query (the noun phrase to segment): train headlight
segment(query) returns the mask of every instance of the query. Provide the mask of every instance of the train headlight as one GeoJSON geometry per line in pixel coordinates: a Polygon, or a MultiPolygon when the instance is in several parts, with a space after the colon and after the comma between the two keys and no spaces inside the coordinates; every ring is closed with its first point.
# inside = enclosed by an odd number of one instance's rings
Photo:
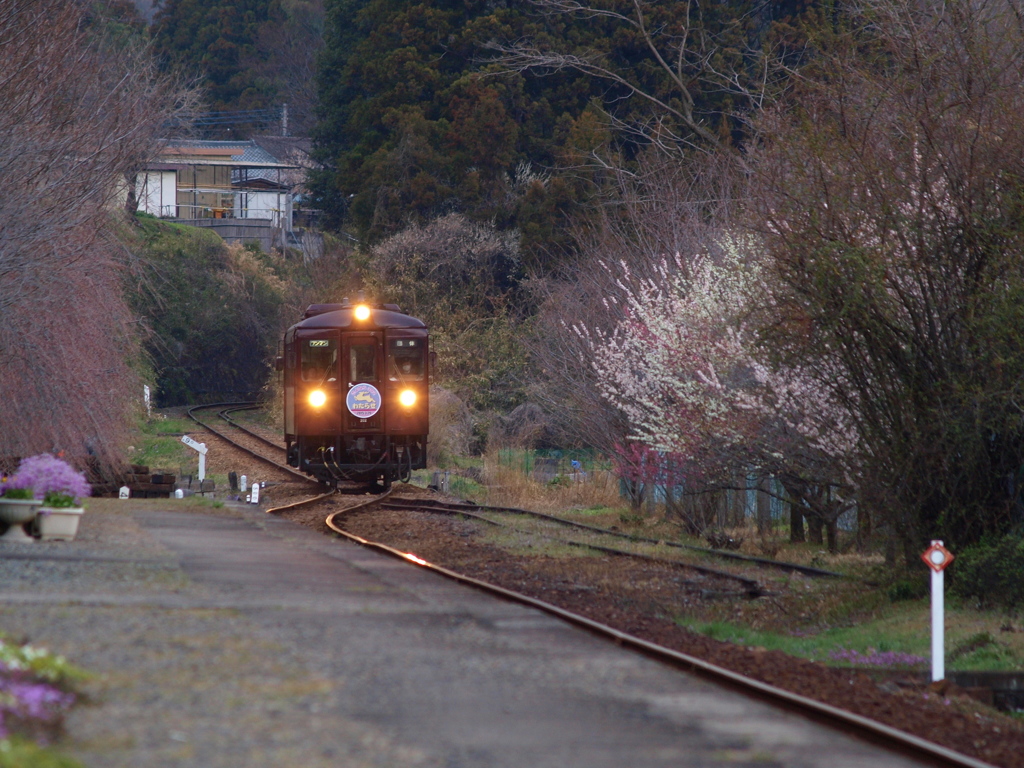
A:
{"type": "Polygon", "coordinates": [[[326,394],[321,390],[314,390],[309,394],[308,401],[313,408],[321,408],[326,402],[326,394]]]}
{"type": "Polygon", "coordinates": [[[368,306],[360,304],[355,307],[354,311],[354,315],[357,320],[362,321],[367,320],[370,316],[370,309],[368,306]]]}
{"type": "Polygon", "coordinates": [[[402,391],[399,396],[399,402],[406,407],[410,407],[416,403],[417,395],[415,391],[410,389],[402,391]]]}

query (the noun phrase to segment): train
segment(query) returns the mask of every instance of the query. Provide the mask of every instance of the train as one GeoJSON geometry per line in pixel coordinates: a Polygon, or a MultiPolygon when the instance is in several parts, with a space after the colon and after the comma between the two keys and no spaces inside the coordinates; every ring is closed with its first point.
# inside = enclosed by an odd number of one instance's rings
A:
{"type": "Polygon", "coordinates": [[[426,467],[429,424],[429,383],[433,359],[427,326],[420,320],[403,313],[398,305],[344,300],[340,303],[309,305],[301,321],[290,327],[283,336],[283,353],[277,357],[277,369],[283,372],[284,427],[287,463],[324,484],[336,487],[341,480],[368,483],[387,489],[396,481],[407,482],[413,470],[426,467]]]}

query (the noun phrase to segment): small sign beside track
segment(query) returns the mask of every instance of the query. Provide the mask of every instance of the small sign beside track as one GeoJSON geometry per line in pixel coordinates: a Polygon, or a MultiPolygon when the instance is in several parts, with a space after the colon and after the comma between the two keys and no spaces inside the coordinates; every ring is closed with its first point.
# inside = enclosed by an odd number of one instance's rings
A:
{"type": "Polygon", "coordinates": [[[200,443],[186,435],[182,435],[182,442],[195,450],[199,453],[199,462],[197,475],[201,484],[205,478],[205,465],[206,455],[208,451],[207,447],[204,443],[200,443]]]}
{"type": "Polygon", "coordinates": [[[196,450],[201,454],[206,454],[207,452],[206,444],[198,442],[187,435],[183,435],[181,440],[183,443],[196,450]]]}

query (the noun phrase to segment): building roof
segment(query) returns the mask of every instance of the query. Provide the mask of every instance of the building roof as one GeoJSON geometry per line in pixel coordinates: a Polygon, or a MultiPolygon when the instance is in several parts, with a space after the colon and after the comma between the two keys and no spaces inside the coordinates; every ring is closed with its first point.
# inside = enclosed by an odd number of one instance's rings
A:
{"type": "Polygon", "coordinates": [[[274,170],[297,170],[300,166],[282,161],[259,146],[253,141],[169,140],[160,152],[158,162],[177,166],[198,165],[228,166],[238,168],[274,170]]]}
{"type": "Polygon", "coordinates": [[[312,143],[310,139],[301,137],[257,136],[252,140],[260,150],[282,162],[290,164],[291,170],[282,171],[280,176],[270,169],[246,173],[247,178],[251,180],[257,176],[272,184],[286,186],[297,192],[302,191],[308,171],[320,166],[311,159],[312,143]]]}

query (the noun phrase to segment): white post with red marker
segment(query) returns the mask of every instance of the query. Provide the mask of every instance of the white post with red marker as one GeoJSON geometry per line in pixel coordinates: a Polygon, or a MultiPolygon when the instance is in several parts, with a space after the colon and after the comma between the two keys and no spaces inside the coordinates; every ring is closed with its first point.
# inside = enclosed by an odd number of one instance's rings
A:
{"type": "Polygon", "coordinates": [[[932,540],[930,547],[921,555],[922,559],[931,570],[932,670],[932,682],[945,679],[944,663],[944,570],[955,558],[943,545],[942,540],[932,540]]]}

